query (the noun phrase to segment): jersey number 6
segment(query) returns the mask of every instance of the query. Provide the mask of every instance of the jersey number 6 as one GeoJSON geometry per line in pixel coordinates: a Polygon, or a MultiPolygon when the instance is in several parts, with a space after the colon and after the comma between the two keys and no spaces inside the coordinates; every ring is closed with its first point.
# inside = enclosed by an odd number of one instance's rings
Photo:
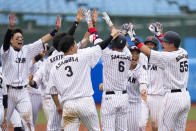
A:
{"type": "Polygon", "coordinates": [[[66,76],[67,75],[69,77],[70,77],[74,74],[73,73],[71,66],[66,66],[65,69],[67,72],[66,76]]]}
{"type": "Polygon", "coordinates": [[[123,61],[119,61],[119,65],[118,68],[120,72],[123,72],[124,70],[124,62],[123,61]]]}

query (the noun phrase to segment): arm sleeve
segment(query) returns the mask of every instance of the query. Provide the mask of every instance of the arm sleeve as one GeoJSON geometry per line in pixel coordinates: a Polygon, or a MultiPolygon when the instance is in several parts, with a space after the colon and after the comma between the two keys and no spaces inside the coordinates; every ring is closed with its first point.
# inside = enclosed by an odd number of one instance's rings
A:
{"type": "Polygon", "coordinates": [[[12,30],[10,30],[8,29],[4,38],[3,45],[3,50],[6,51],[8,50],[10,46],[11,34],[12,30]]]}
{"type": "Polygon", "coordinates": [[[163,69],[165,69],[165,66],[169,58],[170,54],[167,52],[162,52],[151,50],[149,61],[149,63],[157,66],[163,69]]]}
{"type": "Polygon", "coordinates": [[[72,36],[73,36],[77,27],[79,23],[75,21],[70,29],[69,28],[68,34],[72,36]]]}
{"type": "Polygon", "coordinates": [[[8,95],[3,95],[3,104],[4,108],[7,108],[8,106],[8,95]]]}
{"type": "Polygon", "coordinates": [[[103,51],[106,47],[107,47],[113,38],[110,34],[110,36],[108,38],[103,41],[96,44],[97,45],[99,45],[103,51]]]}

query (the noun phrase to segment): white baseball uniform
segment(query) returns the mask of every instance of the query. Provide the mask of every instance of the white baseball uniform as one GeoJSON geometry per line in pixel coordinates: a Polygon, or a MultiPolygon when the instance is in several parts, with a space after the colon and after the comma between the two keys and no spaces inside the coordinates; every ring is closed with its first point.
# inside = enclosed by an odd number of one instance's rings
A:
{"type": "Polygon", "coordinates": [[[25,45],[18,51],[14,50],[14,49],[11,45],[8,50],[4,51],[3,46],[1,48],[2,71],[4,76],[6,85],[9,85],[8,94],[8,108],[7,117],[8,121],[9,121],[14,109],[16,108],[20,115],[24,120],[25,122],[25,126],[26,130],[34,130],[32,119],[32,108],[28,92],[27,92],[26,88],[23,88],[28,84],[29,80],[28,79],[28,75],[30,63],[34,56],[36,55],[43,50],[43,44],[41,39],[39,39],[39,40],[31,44],[25,45]],[[20,88],[22,89],[15,89],[17,88],[21,87],[20,88]]]}
{"type": "Polygon", "coordinates": [[[42,65],[40,67],[36,72],[34,75],[33,80],[36,82],[37,86],[41,93],[42,105],[42,107],[43,109],[47,120],[49,121],[50,107],[51,96],[46,94],[45,89],[46,91],[47,81],[45,79],[45,75],[44,70],[46,61],[43,61],[42,65]]]}
{"type": "MultiPolygon", "coordinates": [[[[43,74],[45,83],[46,83],[45,96],[47,97],[51,94],[49,93],[50,91],[49,86],[50,86],[49,82],[49,78],[52,66],[57,62],[63,58],[64,56],[63,52],[58,52],[56,49],[52,54],[52,55],[48,57],[45,64],[44,65],[42,73],[43,74]]],[[[62,128],[61,124],[62,116],[61,118],[56,110],[56,106],[51,98],[51,95],[50,97],[49,106],[50,104],[49,116],[47,126],[47,130],[49,131],[60,130],[62,128]]]]}
{"type": "MultiPolygon", "coordinates": [[[[1,109],[0,113],[1,111],[0,118],[0,126],[3,119],[4,113],[4,109],[2,104],[3,96],[3,95],[7,95],[7,88],[4,81],[3,82],[2,67],[0,67],[0,85],[1,85],[0,89],[1,87],[0,91],[1,89],[0,94],[0,111],[1,109]]],[[[10,121],[13,127],[22,127],[22,121],[20,116],[18,112],[14,109],[13,113],[10,119],[10,121]]]]}
{"type": "Polygon", "coordinates": [[[94,92],[92,87],[91,78],[91,68],[93,68],[98,62],[101,56],[102,52],[102,51],[99,45],[98,45],[91,48],[81,49],[82,51],[78,52],[77,54],[69,55],[64,56],[62,60],[58,61],[53,67],[51,71],[50,78],[50,93],[53,94],[60,94],[62,100],[63,110],[63,115],[62,113],[64,130],[72,131],[76,131],[79,130],[80,123],[80,119],[89,131],[100,131],[99,122],[99,121],[94,101],[92,96],[94,92]]]}
{"type": "MultiPolygon", "coordinates": [[[[38,86],[38,89],[32,88],[31,88],[28,90],[32,106],[33,120],[33,125],[35,126],[38,116],[39,112],[42,107],[42,103],[41,88],[43,88],[38,86]]],[[[39,61],[33,64],[33,62],[29,70],[29,74],[32,74],[34,77],[36,73],[39,69],[41,65],[42,67],[43,61],[39,60],[39,61]]]]}
{"type": "Polygon", "coordinates": [[[163,101],[163,105],[161,108],[161,115],[159,119],[159,123],[158,128],[159,131],[168,131],[172,129],[175,131],[184,131],[186,126],[186,122],[189,110],[190,110],[190,96],[188,91],[187,90],[187,86],[189,73],[188,54],[184,49],[180,48],[176,51],[168,52],[160,52],[151,50],[150,59],[149,63],[155,65],[156,65],[164,70],[163,73],[163,86],[166,92],[163,101]]]}
{"type": "MultiPolygon", "coordinates": [[[[49,78],[52,66],[58,61],[62,59],[64,57],[64,53],[63,52],[59,52],[56,50],[51,54],[53,55],[49,56],[44,65],[42,73],[39,74],[43,74],[44,80],[46,84],[47,87],[45,91],[44,90],[46,98],[48,98],[48,96],[49,96],[50,99],[52,97],[50,96],[49,95],[50,94],[49,91],[50,93],[48,86],[50,86],[49,83],[49,78]]],[[[61,124],[61,119],[63,118],[59,117],[57,110],[56,112],[56,106],[53,100],[50,100],[46,99],[46,102],[43,103],[46,103],[47,106],[49,102],[50,110],[49,116],[48,120],[49,118],[47,125],[47,130],[50,131],[57,130],[61,130],[59,129],[64,127],[61,124]]],[[[80,48],[82,44],[80,41],[78,44],[78,48],[80,48]]],[[[78,50],[78,52],[82,52],[82,50],[78,50]]],[[[39,77],[42,78],[42,77],[43,76],[39,77]]],[[[59,97],[61,100],[60,96],[59,97]]]]}
{"type": "Polygon", "coordinates": [[[139,126],[140,119],[141,115],[141,103],[142,99],[141,98],[141,92],[142,90],[146,90],[147,92],[147,71],[143,69],[144,68],[140,65],[138,63],[134,70],[129,70],[128,75],[129,73],[129,76],[127,82],[127,91],[129,99],[128,117],[127,119],[128,131],[140,131],[139,126]]]}
{"type": "Polygon", "coordinates": [[[155,65],[149,64],[149,60],[147,56],[146,56],[142,53],[140,53],[140,57],[139,62],[147,72],[148,76],[148,85],[147,100],[146,102],[142,101],[142,106],[141,115],[140,126],[144,131],[148,120],[149,115],[151,119],[151,123],[152,127],[158,127],[158,122],[160,114],[160,110],[163,103],[163,96],[164,92],[163,83],[163,69],[155,65]]]}
{"type": "Polygon", "coordinates": [[[0,66],[0,131],[2,131],[1,126],[2,123],[4,118],[4,112],[3,99],[3,95],[6,95],[7,94],[7,90],[4,84],[2,76],[2,69],[0,66]]]}
{"type": "Polygon", "coordinates": [[[112,131],[116,130],[120,131],[123,130],[127,130],[127,122],[128,102],[128,96],[126,92],[126,85],[128,74],[129,69],[130,67],[131,55],[129,49],[125,47],[122,52],[115,51],[111,49],[107,48],[103,50],[102,61],[103,59],[103,91],[101,107],[101,117],[102,127],[103,131],[112,131]]]}

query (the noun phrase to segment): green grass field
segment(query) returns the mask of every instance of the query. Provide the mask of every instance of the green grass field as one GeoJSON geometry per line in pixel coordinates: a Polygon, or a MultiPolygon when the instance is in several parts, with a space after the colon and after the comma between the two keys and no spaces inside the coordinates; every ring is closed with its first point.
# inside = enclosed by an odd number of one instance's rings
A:
{"type": "MultiPolygon", "coordinates": [[[[39,115],[37,123],[40,124],[45,124],[47,122],[46,119],[46,118],[43,111],[41,110],[39,113],[39,115]]],[[[192,107],[190,111],[188,116],[188,120],[196,120],[196,107],[192,107]]],[[[100,111],[98,108],[97,113],[98,111],[99,120],[100,118],[100,111]]]]}

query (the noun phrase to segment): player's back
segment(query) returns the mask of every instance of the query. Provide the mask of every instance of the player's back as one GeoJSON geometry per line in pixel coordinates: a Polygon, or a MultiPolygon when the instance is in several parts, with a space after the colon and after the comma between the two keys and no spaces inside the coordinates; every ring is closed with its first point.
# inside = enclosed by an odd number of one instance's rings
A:
{"type": "Polygon", "coordinates": [[[57,62],[53,67],[51,71],[50,82],[51,82],[50,87],[55,86],[57,90],[61,96],[63,101],[66,100],[76,98],[84,97],[88,96],[92,96],[94,92],[93,91],[91,80],[91,68],[95,66],[99,60],[101,56],[101,50],[100,46],[96,46],[85,50],[84,52],[71,55],[67,55],[63,57],[63,59],[57,62]]]}
{"type": "MultiPolygon", "coordinates": [[[[161,52],[157,54],[157,53],[153,55],[160,55],[159,60],[158,62],[155,62],[159,66],[164,69],[163,73],[163,77],[164,79],[163,83],[164,87],[166,90],[177,89],[183,89],[187,88],[187,86],[189,71],[188,55],[187,51],[181,48],[180,47],[177,51],[167,52],[161,52]]],[[[151,61],[149,62],[154,62],[153,58],[149,60],[151,61]]]]}
{"type": "Polygon", "coordinates": [[[131,56],[130,52],[127,47],[125,47],[122,52],[111,50],[113,49],[106,48],[103,52],[102,61],[103,59],[103,83],[104,91],[119,91],[126,90],[126,82],[128,74],[128,71],[130,67],[131,60],[131,56]]]}

